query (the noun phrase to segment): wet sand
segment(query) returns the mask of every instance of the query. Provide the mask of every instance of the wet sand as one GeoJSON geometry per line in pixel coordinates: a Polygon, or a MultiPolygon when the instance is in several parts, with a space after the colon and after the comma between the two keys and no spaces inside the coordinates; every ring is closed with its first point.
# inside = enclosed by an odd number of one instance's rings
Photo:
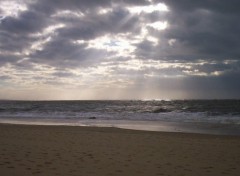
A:
{"type": "Polygon", "coordinates": [[[157,175],[164,176],[223,176],[237,176],[240,172],[240,136],[227,136],[213,135],[174,133],[155,132],[131,130],[112,128],[86,127],[54,126],[9,125],[0,124],[0,175],[7,176],[38,175],[51,176],[55,175],[96,176],[113,176],[117,175],[126,176],[153,176],[157,175]]]}

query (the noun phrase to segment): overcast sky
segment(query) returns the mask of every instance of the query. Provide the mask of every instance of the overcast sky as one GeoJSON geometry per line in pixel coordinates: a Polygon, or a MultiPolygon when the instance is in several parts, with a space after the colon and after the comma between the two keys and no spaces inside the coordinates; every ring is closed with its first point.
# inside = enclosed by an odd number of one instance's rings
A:
{"type": "Polygon", "coordinates": [[[31,99],[35,100],[46,99],[182,99],[240,98],[240,4],[240,0],[128,0],[0,0],[0,99],[31,99]]]}

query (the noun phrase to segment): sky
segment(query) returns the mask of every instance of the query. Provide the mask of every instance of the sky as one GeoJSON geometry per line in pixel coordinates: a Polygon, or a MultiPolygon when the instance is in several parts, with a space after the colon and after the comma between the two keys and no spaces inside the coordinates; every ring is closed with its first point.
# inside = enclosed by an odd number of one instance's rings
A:
{"type": "Polygon", "coordinates": [[[240,98],[240,18],[240,0],[203,0],[199,1],[187,0],[58,0],[51,1],[46,0],[0,0],[0,99],[35,100],[76,100],[99,99],[219,99],[240,98]]]}

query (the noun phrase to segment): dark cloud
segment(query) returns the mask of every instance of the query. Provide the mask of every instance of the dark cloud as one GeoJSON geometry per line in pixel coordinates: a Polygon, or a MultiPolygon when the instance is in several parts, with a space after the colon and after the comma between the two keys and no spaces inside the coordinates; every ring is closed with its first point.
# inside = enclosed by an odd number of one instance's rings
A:
{"type": "MultiPolygon", "coordinates": [[[[166,83],[166,90],[171,86],[184,90],[193,96],[197,92],[203,97],[213,94],[213,90],[217,89],[216,93],[226,96],[230,91],[229,98],[239,94],[240,85],[237,81],[240,76],[240,49],[240,25],[239,21],[240,13],[239,9],[240,5],[240,0],[221,1],[217,0],[203,0],[199,1],[187,0],[103,0],[58,0],[54,1],[44,0],[22,1],[27,6],[26,10],[6,13],[0,7],[0,67],[4,68],[8,63],[19,72],[26,70],[37,70],[36,65],[46,65],[54,68],[56,72],[49,74],[49,79],[41,77],[42,82],[58,85],[57,80],[49,80],[55,77],[70,78],[76,76],[65,69],[86,68],[90,67],[93,69],[104,63],[111,69],[114,79],[118,77],[122,79],[126,78],[143,77],[143,75],[152,73],[159,76],[154,78],[156,83],[161,75],[172,77],[179,75],[184,76],[184,79],[179,79],[174,83],[173,79],[161,78],[160,82],[166,83]],[[155,60],[167,63],[181,63],[182,65],[192,63],[192,67],[170,67],[166,68],[144,67],[139,70],[130,67],[127,62],[133,58],[143,61],[155,60]],[[133,7],[161,3],[163,2],[168,6],[169,12],[160,11],[132,13],[128,8],[133,7]],[[168,25],[165,30],[159,30],[148,24],[167,21],[168,25]],[[93,40],[107,35],[109,41],[99,40],[93,40]],[[89,41],[102,47],[89,47],[89,41]],[[117,41],[120,35],[125,42],[117,41]],[[98,13],[105,9],[107,13],[98,13]],[[110,50],[111,46],[118,49],[110,50]],[[125,65],[126,69],[119,67],[125,65]],[[145,29],[148,34],[143,34],[145,29]]],[[[2,76],[0,80],[8,80],[7,76],[2,76]]],[[[135,81],[136,85],[141,84],[141,80],[135,81]]],[[[94,73],[100,77],[100,73],[94,73]]],[[[157,82],[154,86],[158,86],[157,82]]]]}
{"type": "Polygon", "coordinates": [[[111,1],[105,0],[94,1],[84,0],[79,1],[75,0],[66,1],[64,0],[49,1],[47,0],[37,0],[36,3],[31,4],[31,9],[42,12],[46,14],[52,14],[59,10],[75,10],[82,11],[84,12],[89,10],[90,9],[98,7],[105,7],[110,5],[111,1]]]}
{"type": "MultiPolygon", "coordinates": [[[[134,4],[134,1],[122,1],[120,2],[116,1],[112,2],[107,0],[93,1],[50,1],[42,1],[36,1],[28,6],[28,10],[21,13],[17,16],[8,16],[3,19],[1,24],[0,33],[2,33],[0,50],[7,52],[22,52],[25,50],[29,50],[33,44],[47,38],[47,36],[43,36],[33,37],[32,34],[39,33],[41,34],[46,27],[60,23],[65,25],[65,27],[55,31],[55,35],[50,37],[53,39],[45,45],[43,50],[36,48],[29,56],[33,62],[50,64],[56,66],[64,66],[76,65],[76,59],[79,63],[84,60],[88,63],[92,63],[92,61],[87,61],[87,59],[96,60],[96,56],[106,56],[107,52],[96,49],[86,49],[86,45],[76,45],[71,42],[74,40],[80,39],[85,40],[90,40],[105,34],[116,34],[129,31],[134,32],[137,28],[138,17],[134,16],[130,16],[129,12],[119,6],[115,8],[112,12],[107,15],[100,15],[96,13],[95,9],[101,9],[101,7],[111,7],[111,3],[134,4]],[[71,12],[78,12],[84,10],[86,10],[82,12],[86,13],[86,17],[82,18],[66,17],[67,18],[54,17],[56,18],[50,16],[61,10],[74,10],[71,12]],[[92,12],[87,12],[89,10],[92,12]]],[[[136,4],[141,4],[146,3],[145,1],[135,1],[136,4]]],[[[22,57],[26,57],[24,54],[22,57]]]]}
{"type": "Polygon", "coordinates": [[[129,12],[121,8],[117,8],[112,12],[107,15],[100,15],[95,13],[91,14],[86,18],[78,19],[80,18],[70,18],[65,19],[65,23],[66,21],[68,25],[64,28],[58,30],[58,34],[65,37],[69,39],[81,39],[86,40],[93,39],[100,36],[105,34],[109,34],[129,32],[133,32],[137,29],[138,25],[138,18],[135,16],[130,16],[129,12]]]}
{"type": "Polygon", "coordinates": [[[240,4],[238,0],[225,1],[207,0],[199,1],[183,0],[185,1],[169,0],[164,1],[168,6],[170,10],[166,15],[156,11],[148,14],[132,15],[124,8],[127,6],[146,5],[150,3],[149,1],[135,1],[125,0],[119,1],[110,0],[89,1],[85,0],[77,1],[62,1],[64,0],[52,1],[40,0],[28,4],[28,10],[20,13],[18,17],[8,16],[1,20],[1,44],[1,49],[8,51],[21,51],[25,48],[30,46],[33,41],[28,35],[32,33],[41,32],[45,27],[59,23],[65,24],[67,26],[56,31],[61,38],[64,37],[67,39],[78,39],[89,40],[105,34],[114,34],[131,32],[137,34],[141,28],[140,23],[140,17],[149,22],[153,22],[159,20],[164,20],[168,21],[169,25],[168,29],[164,31],[158,31],[148,28],[151,34],[160,39],[158,47],[146,41],[137,45],[136,55],[142,58],[151,56],[155,59],[197,59],[202,58],[207,59],[211,58],[218,59],[239,59],[240,53],[238,48],[240,35],[238,31],[240,30],[240,25],[238,22],[239,14],[238,5],[240,4]],[[73,12],[81,12],[87,15],[83,18],[76,18],[72,17],[64,18],[62,17],[50,18],[51,15],[62,10],[69,10],[73,12]],[[107,8],[112,8],[112,4],[116,4],[112,12],[105,15],[100,15],[96,13],[96,9],[107,8]],[[177,44],[169,46],[168,40],[175,39],[177,44]]]}
{"type": "Polygon", "coordinates": [[[77,76],[75,74],[65,71],[59,71],[55,72],[51,75],[58,77],[70,77],[77,76]]]}
{"type": "Polygon", "coordinates": [[[229,73],[238,72],[240,68],[240,61],[237,62],[229,63],[228,64],[220,62],[218,63],[207,64],[207,63],[202,65],[198,65],[193,68],[193,69],[197,70],[196,69],[200,71],[201,72],[207,73],[216,72],[224,72],[224,74],[229,74],[227,73],[231,72],[229,73]]]}
{"type": "Polygon", "coordinates": [[[25,50],[27,48],[31,46],[32,42],[36,41],[39,39],[32,37],[31,37],[27,35],[21,35],[13,34],[9,32],[5,31],[0,31],[0,52],[3,51],[11,53],[12,52],[21,52],[25,50]]]}
{"type": "Polygon", "coordinates": [[[45,45],[44,49],[42,50],[37,50],[37,51],[28,57],[32,58],[31,62],[42,64],[46,64],[51,65],[57,67],[69,67],[90,66],[97,62],[102,58],[107,56],[108,53],[104,50],[100,50],[88,48],[87,49],[85,44],[75,44],[70,41],[72,40],[67,40],[64,38],[59,38],[61,37],[54,39],[45,45]]]}
{"type": "Polygon", "coordinates": [[[0,25],[2,31],[6,31],[12,34],[12,35],[16,34],[17,35],[25,34],[29,34],[40,31],[44,28],[43,27],[47,26],[49,21],[46,16],[37,12],[33,11],[27,11],[22,13],[17,17],[7,17],[3,19],[0,25]]]}
{"type": "Polygon", "coordinates": [[[213,77],[193,77],[187,78],[182,86],[182,89],[187,91],[189,93],[189,97],[198,98],[205,98],[209,99],[214,98],[240,98],[240,94],[239,90],[240,88],[240,84],[237,80],[238,80],[240,76],[240,72],[236,73],[229,73],[229,74],[217,77],[211,76],[213,77]]]}
{"type": "Polygon", "coordinates": [[[181,1],[175,0],[165,0],[166,4],[168,4],[173,11],[179,11],[177,12],[188,11],[194,11],[200,9],[206,9],[214,12],[221,13],[239,13],[239,11],[238,7],[240,4],[240,2],[237,0],[222,1],[214,0],[204,0],[200,1],[182,0],[181,1]]]}
{"type": "Polygon", "coordinates": [[[0,53],[0,67],[3,66],[8,63],[11,64],[15,65],[17,62],[18,61],[22,59],[22,56],[18,55],[16,55],[9,53],[0,53]]]}
{"type": "Polygon", "coordinates": [[[230,58],[235,59],[239,59],[240,55],[240,51],[238,49],[240,43],[238,39],[240,36],[239,32],[240,28],[240,24],[237,22],[239,17],[239,9],[237,8],[240,4],[240,2],[236,0],[226,1],[206,0],[200,1],[196,1],[186,0],[182,1],[166,0],[166,2],[169,6],[171,12],[168,19],[170,24],[169,28],[165,33],[165,37],[168,39],[174,38],[186,49],[182,51],[189,50],[194,51],[194,54],[199,57],[206,58],[225,59],[230,58]]]}
{"type": "Polygon", "coordinates": [[[112,4],[120,4],[121,6],[128,5],[132,6],[139,5],[144,5],[149,4],[149,1],[145,0],[91,0],[93,1],[87,0],[71,0],[67,1],[63,0],[50,1],[46,0],[37,0],[36,3],[35,3],[31,5],[31,9],[35,9],[35,10],[43,12],[46,14],[51,14],[59,10],[74,10],[84,12],[90,12],[88,11],[94,12],[96,9],[103,8],[111,7],[112,4]]]}
{"type": "Polygon", "coordinates": [[[240,42],[239,40],[240,36],[239,29],[240,31],[240,25],[238,21],[240,13],[238,8],[240,2],[236,0],[226,1],[209,0],[197,1],[186,0],[182,1],[172,0],[166,0],[165,2],[168,6],[170,10],[166,17],[169,25],[165,31],[157,31],[150,28],[152,34],[159,38],[160,42],[158,46],[143,41],[143,43],[138,45],[139,47],[137,51],[138,54],[147,58],[151,57],[155,59],[178,60],[184,60],[188,61],[200,59],[214,59],[218,60],[231,59],[240,59],[240,52],[239,48],[240,42]],[[171,46],[168,42],[172,39],[177,40],[171,46]]]}

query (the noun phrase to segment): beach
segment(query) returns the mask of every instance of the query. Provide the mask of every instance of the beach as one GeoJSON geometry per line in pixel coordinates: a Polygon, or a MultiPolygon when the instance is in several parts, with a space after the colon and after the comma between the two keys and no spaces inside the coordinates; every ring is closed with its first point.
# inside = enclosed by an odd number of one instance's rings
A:
{"type": "Polygon", "coordinates": [[[108,127],[91,127],[57,126],[25,125],[16,125],[0,124],[0,175],[6,176],[51,175],[99,176],[122,175],[136,176],[143,175],[153,176],[157,175],[174,176],[211,176],[215,175],[219,176],[223,175],[236,176],[240,173],[240,136],[214,135],[186,133],[157,132],[149,131],[131,130],[108,127]]]}

